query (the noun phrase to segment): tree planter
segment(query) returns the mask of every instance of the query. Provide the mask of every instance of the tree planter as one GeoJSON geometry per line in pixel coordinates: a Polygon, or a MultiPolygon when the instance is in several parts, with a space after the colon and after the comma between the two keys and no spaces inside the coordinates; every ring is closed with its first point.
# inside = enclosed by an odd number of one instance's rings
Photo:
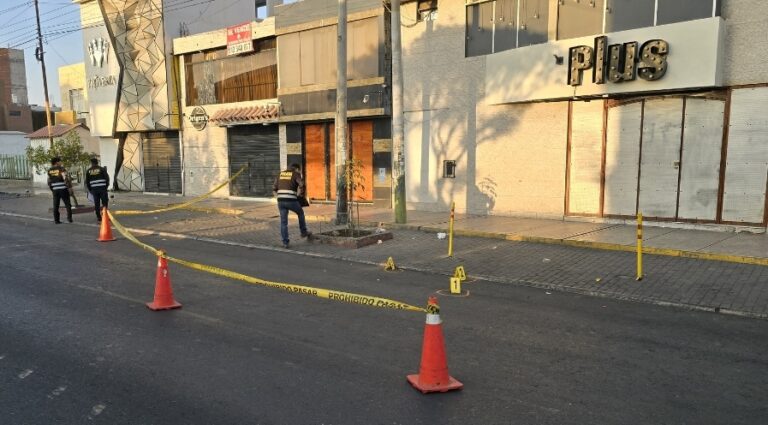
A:
{"type": "Polygon", "coordinates": [[[385,241],[393,238],[393,234],[389,231],[377,232],[377,229],[345,229],[347,228],[314,234],[313,239],[323,243],[355,249],[385,241]]]}

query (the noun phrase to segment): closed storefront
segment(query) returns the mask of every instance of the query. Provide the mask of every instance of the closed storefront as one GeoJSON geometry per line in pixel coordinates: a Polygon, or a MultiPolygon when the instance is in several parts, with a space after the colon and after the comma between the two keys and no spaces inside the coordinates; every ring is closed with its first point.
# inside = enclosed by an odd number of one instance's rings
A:
{"type": "Polygon", "coordinates": [[[142,134],[142,148],[144,171],[144,192],[182,194],[181,161],[178,132],[152,132],[142,134]]]}
{"type": "Polygon", "coordinates": [[[256,126],[249,125],[228,128],[228,147],[230,170],[230,176],[236,173],[245,165],[247,169],[230,184],[230,195],[244,197],[260,197],[267,198],[272,196],[272,187],[275,177],[280,172],[280,155],[278,129],[276,125],[266,126],[260,125],[256,126]]]}
{"type": "Polygon", "coordinates": [[[689,94],[636,98],[621,101],[573,102],[570,109],[567,215],[630,218],[641,212],[648,220],[759,225],[765,223],[766,188],[768,175],[768,152],[766,120],[761,114],[768,106],[768,87],[756,87],[689,94]]]}
{"type": "MultiPolygon", "coordinates": [[[[305,124],[304,129],[305,176],[307,181],[308,196],[314,200],[336,200],[336,194],[335,127],[333,123],[305,124]]],[[[373,202],[373,121],[351,121],[348,125],[351,154],[355,169],[355,180],[357,184],[353,199],[362,202],[373,202]]]]}

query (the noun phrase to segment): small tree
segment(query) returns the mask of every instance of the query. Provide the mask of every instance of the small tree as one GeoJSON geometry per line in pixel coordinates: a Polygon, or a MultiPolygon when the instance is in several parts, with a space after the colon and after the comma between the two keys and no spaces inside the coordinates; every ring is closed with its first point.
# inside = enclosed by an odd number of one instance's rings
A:
{"type": "Polygon", "coordinates": [[[49,148],[42,146],[35,147],[29,146],[25,149],[27,157],[37,174],[44,174],[51,165],[50,160],[54,157],[60,157],[65,168],[78,171],[89,163],[90,158],[97,156],[94,152],[86,152],[83,147],[79,135],[74,131],[70,131],[62,138],[54,140],[52,146],[49,148]]]}
{"type": "Polygon", "coordinates": [[[362,160],[354,158],[346,162],[345,173],[345,177],[347,190],[348,208],[347,214],[348,218],[347,223],[349,228],[354,236],[355,227],[359,227],[359,202],[354,202],[354,196],[356,191],[365,191],[365,177],[363,173],[363,164],[362,160]],[[355,224],[353,207],[357,206],[357,222],[355,224]]]}

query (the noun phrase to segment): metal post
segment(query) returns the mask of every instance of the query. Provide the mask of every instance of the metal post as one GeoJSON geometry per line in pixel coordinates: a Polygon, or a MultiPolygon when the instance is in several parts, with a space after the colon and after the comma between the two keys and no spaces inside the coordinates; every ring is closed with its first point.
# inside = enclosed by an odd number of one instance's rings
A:
{"type": "Polygon", "coordinates": [[[396,223],[407,223],[405,176],[404,137],[403,91],[402,45],[401,34],[400,0],[391,0],[392,74],[392,126],[393,160],[392,172],[394,184],[393,194],[395,219],[396,223]]]}
{"type": "Polygon", "coordinates": [[[453,257],[453,233],[455,213],[455,202],[452,201],[451,205],[449,225],[449,232],[448,239],[449,237],[448,257],[453,257]]]}
{"type": "Polygon", "coordinates": [[[44,58],[44,54],[40,22],[40,17],[38,4],[38,0],[34,0],[34,3],[36,15],[37,28],[38,44],[38,55],[37,59],[41,62],[44,93],[44,103],[46,115],[49,142],[50,144],[49,148],[53,147],[52,129],[51,125],[50,108],[46,69],[44,58]]]}
{"type": "Polygon", "coordinates": [[[337,224],[348,224],[349,217],[347,199],[347,188],[346,169],[348,160],[347,137],[347,0],[338,0],[337,50],[337,82],[336,95],[337,105],[335,121],[335,138],[336,152],[335,156],[336,166],[336,220],[337,224]]]}
{"type": "Polygon", "coordinates": [[[636,280],[640,281],[643,277],[642,259],[643,243],[643,223],[642,213],[638,211],[637,218],[637,273],[636,280]]]}

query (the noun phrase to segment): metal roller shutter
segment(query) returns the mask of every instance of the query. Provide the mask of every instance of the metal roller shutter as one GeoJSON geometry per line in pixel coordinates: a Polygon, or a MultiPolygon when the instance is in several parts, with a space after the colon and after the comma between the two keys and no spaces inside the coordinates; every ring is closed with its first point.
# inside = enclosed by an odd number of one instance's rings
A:
{"type": "Polygon", "coordinates": [[[641,171],[639,201],[638,210],[648,217],[667,218],[676,218],[678,186],[680,172],[680,151],[682,132],[682,122],[683,98],[663,98],[645,101],[642,140],[641,171]]]}
{"type": "Polygon", "coordinates": [[[678,219],[708,220],[712,221],[716,219],[717,209],[722,140],[723,134],[724,100],[688,97],[686,101],[679,195],[678,219]]]}
{"type": "Polygon", "coordinates": [[[145,133],[142,137],[142,149],[144,169],[144,191],[158,193],[182,193],[181,172],[181,162],[179,144],[179,138],[177,133],[145,133]]]}
{"type": "Polygon", "coordinates": [[[733,89],[731,102],[730,119],[726,161],[724,195],[722,217],[723,221],[750,223],[762,223],[765,218],[766,192],[766,177],[768,173],[768,120],[765,115],[768,108],[768,87],[733,89]]]}
{"type": "Polygon", "coordinates": [[[228,129],[230,175],[234,175],[243,165],[250,165],[248,169],[230,184],[230,195],[246,197],[271,197],[274,180],[280,170],[278,126],[274,125],[269,126],[247,126],[235,127],[228,129]]]}
{"type": "Polygon", "coordinates": [[[569,193],[569,214],[574,215],[584,214],[596,216],[600,211],[602,153],[602,134],[604,103],[599,101],[590,102],[573,102],[572,107],[570,153],[569,172],[570,176],[569,193]]]}
{"type": "Polygon", "coordinates": [[[608,112],[606,134],[607,139],[606,148],[604,211],[605,215],[617,215],[630,216],[636,214],[638,163],[641,132],[642,110],[642,102],[638,102],[611,107],[608,112]]]}

